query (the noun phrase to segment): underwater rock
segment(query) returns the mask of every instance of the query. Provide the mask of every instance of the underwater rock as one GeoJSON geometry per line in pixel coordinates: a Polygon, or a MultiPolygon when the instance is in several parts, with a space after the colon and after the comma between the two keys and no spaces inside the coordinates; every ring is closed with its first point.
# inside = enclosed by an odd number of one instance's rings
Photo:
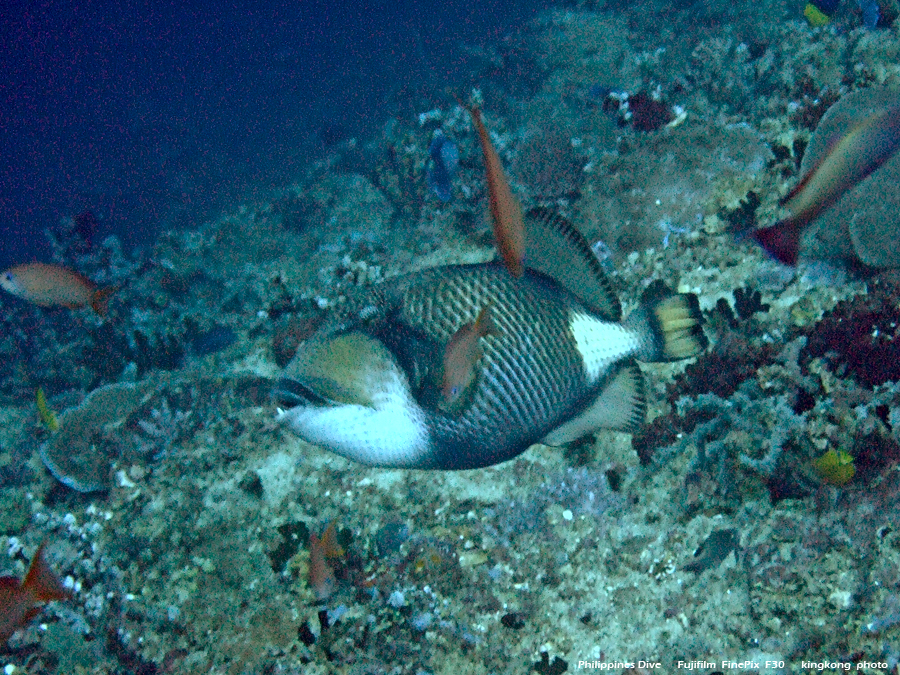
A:
{"type": "Polygon", "coordinates": [[[746,125],[712,126],[689,122],[669,131],[634,139],[632,148],[623,151],[608,168],[591,173],[579,204],[579,217],[576,223],[590,241],[603,240],[617,256],[652,246],[671,246],[677,238],[700,227],[704,216],[736,203],[771,158],[771,152],[758,132],[746,125]]]}
{"type": "Polygon", "coordinates": [[[576,134],[571,130],[548,124],[534,129],[518,147],[512,167],[512,173],[518,182],[528,187],[538,200],[551,201],[558,198],[577,196],[585,179],[584,166],[587,160],[578,153],[572,143],[572,139],[576,134]]]}
{"type": "MultiPolygon", "coordinates": [[[[820,259],[833,259],[858,260],[872,267],[893,267],[900,264],[900,240],[896,235],[896,224],[900,218],[900,192],[896,189],[900,178],[900,152],[886,161],[868,176],[846,191],[842,198],[818,218],[801,237],[800,251],[807,256],[820,259]]],[[[864,120],[898,102],[898,92],[884,88],[875,88],[853,92],[843,97],[825,113],[808,146],[801,165],[800,176],[805,175],[822,160],[832,146],[834,139],[842,137],[864,120]]]]}
{"type": "Polygon", "coordinates": [[[104,441],[103,433],[105,428],[123,422],[149,395],[151,388],[148,383],[115,383],[96,389],[89,394],[79,406],[65,410],[59,417],[60,430],[46,441],[40,448],[40,456],[47,469],[64,485],[79,492],[91,492],[105,489],[108,485],[109,467],[115,453],[109,452],[104,441]]]}

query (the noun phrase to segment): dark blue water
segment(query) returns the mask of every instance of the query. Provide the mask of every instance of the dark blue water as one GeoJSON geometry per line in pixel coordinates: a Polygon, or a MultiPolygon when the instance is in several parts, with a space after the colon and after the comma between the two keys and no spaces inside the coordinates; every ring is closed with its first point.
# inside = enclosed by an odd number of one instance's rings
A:
{"type": "Polygon", "coordinates": [[[90,209],[99,217],[103,234],[116,231],[129,246],[151,242],[159,231],[175,227],[194,227],[223,208],[292,181],[328,144],[345,137],[371,135],[390,116],[409,115],[429,104],[447,102],[442,90],[464,76],[466,62],[459,43],[486,45],[507,35],[529,19],[547,2],[462,1],[370,2],[303,0],[284,2],[212,3],[185,8],[178,2],[9,2],[0,13],[0,158],[0,266],[37,256],[45,242],[42,230],[55,227],[60,219],[90,209]]]}

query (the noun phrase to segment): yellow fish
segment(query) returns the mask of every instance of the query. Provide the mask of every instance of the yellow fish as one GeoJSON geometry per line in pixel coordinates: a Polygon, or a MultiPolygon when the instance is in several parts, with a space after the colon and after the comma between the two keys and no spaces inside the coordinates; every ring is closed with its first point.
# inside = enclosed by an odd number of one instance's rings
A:
{"type": "Polygon", "coordinates": [[[814,468],[824,482],[838,486],[842,486],[848,483],[854,476],[856,471],[853,457],[848,453],[844,451],[836,451],[830,448],[827,452],[812,462],[814,468]]]}
{"type": "Polygon", "coordinates": [[[77,308],[89,306],[100,316],[105,315],[109,296],[116,291],[115,287],[98,288],[93,282],[77,272],[61,266],[36,262],[12,267],[3,272],[0,278],[0,288],[18,297],[43,307],[59,307],[77,308]]]}
{"type": "Polygon", "coordinates": [[[40,419],[51,432],[55,432],[59,431],[59,424],[55,415],[48,405],[45,394],[42,388],[38,388],[36,392],[36,403],[40,419]]]}

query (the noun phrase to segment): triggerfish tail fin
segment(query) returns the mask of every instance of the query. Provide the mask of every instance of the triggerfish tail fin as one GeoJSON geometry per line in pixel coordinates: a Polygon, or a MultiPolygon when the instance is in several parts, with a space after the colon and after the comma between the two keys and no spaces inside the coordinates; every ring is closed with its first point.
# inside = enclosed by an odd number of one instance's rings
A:
{"type": "Polygon", "coordinates": [[[42,555],[46,544],[42,543],[37,550],[31,562],[29,569],[23,582],[22,587],[31,594],[36,602],[47,602],[66,599],[70,597],[70,593],[63,585],[60,579],[47,563],[42,555]]]}
{"type": "Polygon", "coordinates": [[[800,237],[809,220],[798,218],[787,218],[769,226],[754,231],[750,234],[763,248],[774,259],[786,265],[796,265],[799,252],[800,237]]]}
{"type": "Polygon", "coordinates": [[[120,288],[117,286],[108,286],[94,291],[91,296],[90,305],[96,314],[102,317],[106,316],[108,309],[108,304],[109,298],[120,288]]]}
{"type": "Polygon", "coordinates": [[[524,271],[525,237],[522,211],[518,200],[513,194],[498,154],[491,141],[489,133],[484,124],[479,107],[459,103],[468,110],[479,137],[486,170],[489,195],[489,204],[495,237],[503,262],[511,274],[516,277],[521,277],[524,271]]]}
{"type": "Polygon", "coordinates": [[[637,358],[643,361],[654,362],[676,361],[698,355],[708,346],[708,341],[702,329],[702,318],[697,297],[693,294],[676,294],[662,283],[658,282],[647,289],[643,296],[641,306],[630,314],[625,323],[645,337],[644,344],[637,358]]]}

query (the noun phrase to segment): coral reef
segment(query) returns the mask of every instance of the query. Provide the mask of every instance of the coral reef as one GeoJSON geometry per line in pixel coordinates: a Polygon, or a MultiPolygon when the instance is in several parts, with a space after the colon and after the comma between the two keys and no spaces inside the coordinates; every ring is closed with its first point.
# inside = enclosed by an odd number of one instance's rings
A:
{"type": "Polygon", "coordinates": [[[677,672],[677,661],[705,658],[785,661],[771,673],[801,672],[801,661],[885,664],[863,672],[895,672],[900,658],[900,375],[896,350],[900,300],[897,273],[806,263],[787,270],[732,234],[778,218],[778,202],[801,167],[813,131],[833,103],[874,85],[895,85],[900,77],[895,30],[866,31],[852,12],[835,17],[831,27],[811,29],[793,4],[767,0],[753,4],[635,5],[581,2],[547,12],[498,45],[465,47],[468,83],[480,85],[494,141],[524,203],[554,201],[596,245],[627,308],[656,280],[699,295],[713,347],[693,363],[645,367],[650,423],[632,436],[604,431],[573,448],[535,447],[513,461],[480,471],[443,473],[365,469],[282,433],[276,424],[271,386],[302,340],[351,300],[358,287],[426,266],[484,261],[492,254],[483,165],[466,112],[445,99],[404,103],[422,112],[390,120],[375,139],[340,139],[299,181],[187,231],[167,231],[143,251],[128,252],[85,212],[51,231],[52,258],[118,289],[106,322],[86,311],[44,310],[0,295],[0,534],[4,573],[20,577],[40,542],[73,595],[12,636],[4,653],[5,673],[471,673],[572,672],[580,661],[655,661],[663,672],[677,672]],[[428,192],[425,170],[432,134],[438,127],[459,146],[461,160],[449,203],[428,192]],[[335,579],[330,595],[311,588],[310,536],[332,523],[341,553],[325,560],[335,579]],[[40,424],[34,401],[39,386],[60,418],[57,434],[40,424]],[[822,472],[822,457],[839,458],[843,474],[822,472]],[[621,103],[611,92],[628,92],[628,124],[621,103]]]}

